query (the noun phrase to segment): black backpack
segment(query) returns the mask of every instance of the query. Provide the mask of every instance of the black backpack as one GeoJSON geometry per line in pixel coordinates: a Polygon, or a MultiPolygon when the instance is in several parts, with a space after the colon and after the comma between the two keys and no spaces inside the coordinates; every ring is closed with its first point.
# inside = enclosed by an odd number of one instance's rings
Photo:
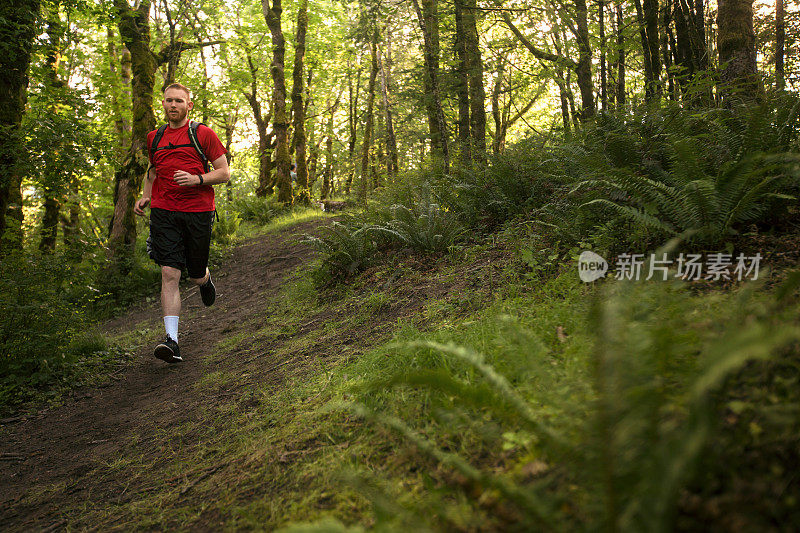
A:
{"type": "Polygon", "coordinates": [[[182,145],[174,145],[170,143],[167,146],[157,147],[169,124],[164,124],[157,130],[150,148],[150,154],[152,160],[156,151],[166,149],[173,149],[183,147],[193,147],[203,162],[205,173],[210,171],[208,159],[203,152],[197,136],[197,130],[201,123],[189,120],[188,136],[191,143],[182,145]]]}

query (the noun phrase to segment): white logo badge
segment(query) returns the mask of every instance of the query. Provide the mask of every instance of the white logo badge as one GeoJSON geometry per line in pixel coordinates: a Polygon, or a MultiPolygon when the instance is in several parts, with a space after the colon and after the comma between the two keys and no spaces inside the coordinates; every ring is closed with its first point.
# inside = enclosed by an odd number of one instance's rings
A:
{"type": "Polygon", "coordinates": [[[581,280],[588,283],[604,277],[608,269],[608,263],[604,258],[593,252],[587,250],[580,253],[578,264],[579,276],[581,280]]]}

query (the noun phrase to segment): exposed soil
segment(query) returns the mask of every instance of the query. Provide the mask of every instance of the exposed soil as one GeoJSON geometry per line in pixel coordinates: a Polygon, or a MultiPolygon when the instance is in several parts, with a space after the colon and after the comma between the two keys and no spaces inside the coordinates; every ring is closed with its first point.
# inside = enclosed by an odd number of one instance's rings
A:
{"type": "MultiPolygon", "coordinates": [[[[218,295],[216,305],[204,309],[196,288],[182,289],[183,305],[179,337],[184,364],[168,365],[152,356],[152,344],[143,345],[136,355],[133,363],[104,388],[79,390],[62,406],[26,417],[8,419],[0,432],[0,530],[60,529],[67,524],[58,511],[62,505],[78,501],[91,492],[93,499],[110,501],[120,495],[117,485],[103,486],[99,473],[104,466],[124,456],[133,435],[142,446],[138,453],[162,454],[164,450],[148,449],[148,442],[156,442],[155,435],[192,420],[197,420],[204,406],[213,401],[191,387],[202,377],[203,369],[199,362],[219,341],[243,327],[268,297],[275,296],[288,274],[312,256],[311,252],[295,235],[312,230],[318,222],[310,222],[254,239],[236,248],[224,267],[213,273],[218,295]],[[59,483],[67,486],[38,502],[37,506],[19,505],[24,496],[59,483]],[[98,497],[98,491],[109,490],[108,498],[98,497]]],[[[156,301],[151,305],[138,307],[106,325],[109,332],[122,331],[151,318],[154,329],[160,322],[160,310],[156,301]]],[[[222,366],[235,365],[238,361],[227,359],[220,362],[222,366]]]]}
{"type": "MultiPolygon", "coordinates": [[[[412,258],[405,259],[410,278],[390,269],[368,271],[361,275],[363,295],[369,295],[374,287],[391,288],[392,298],[376,307],[371,320],[307,343],[297,342],[332,318],[345,319],[357,313],[358,299],[307,317],[294,332],[271,337],[266,343],[255,334],[265,321],[265,309],[277,296],[288,275],[314,256],[312,250],[297,239],[300,234],[313,232],[319,221],[311,221],[253,239],[236,248],[224,265],[213,273],[218,295],[216,305],[205,309],[195,288],[182,288],[183,306],[179,337],[184,363],[170,366],[152,357],[153,342],[145,341],[132,362],[103,387],[76,391],[63,405],[31,415],[0,421],[0,529],[4,531],[55,530],[77,527],[97,528],[97,524],[75,523],[75,509],[81,505],[113,513],[112,508],[155,488],[140,479],[117,479],[112,463],[132,457],[155,468],[166,467],[182,452],[202,445],[201,432],[208,410],[232,400],[247,404],[247,388],[277,389],[313,368],[314,361],[335,360],[345,353],[357,353],[387,339],[401,317],[418,316],[432,298],[473,294],[461,311],[468,312],[492,297],[495,264],[493,257],[481,257],[457,279],[444,280],[435,275],[436,261],[418,262],[412,258]],[[195,386],[210,371],[228,372],[238,377],[235,382],[219,388],[195,386]],[[221,357],[217,352],[211,369],[203,365],[222,341],[242,332],[241,339],[221,357]],[[276,357],[278,342],[283,348],[276,357]]],[[[158,302],[139,306],[105,326],[109,332],[129,331],[143,322],[157,331],[162,327],[158,302]]],[[[242,466],[223,462],[216,468],[188,472],[168,483],[189,485],[214,475],[224,479],[226,471],[242,466]]],[[[225,522],[211,510],[192,529],[216,530],[225,522]]],[[[335,290],[322,294],[320,298],[337,298],[335,290]]],[[[109,529],[127,528],[119,523],[109,529]]]]}

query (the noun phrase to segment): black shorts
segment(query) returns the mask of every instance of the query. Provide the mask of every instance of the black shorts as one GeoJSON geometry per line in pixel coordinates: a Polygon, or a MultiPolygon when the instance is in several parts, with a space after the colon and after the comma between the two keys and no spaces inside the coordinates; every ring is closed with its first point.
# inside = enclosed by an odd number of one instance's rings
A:
{"type": "Polygon", "coordinates": [[[211,236],[214,219],[214,211],[202,212],[186,212],[170,211],[158,208],[151,208],[150,221],[150,235],[148,239],[148,251],[151,257],[158,265],[174,267],[181,270],[185,267],[190,278],[201,278],[205,276],[208,261],[211,236]]]}

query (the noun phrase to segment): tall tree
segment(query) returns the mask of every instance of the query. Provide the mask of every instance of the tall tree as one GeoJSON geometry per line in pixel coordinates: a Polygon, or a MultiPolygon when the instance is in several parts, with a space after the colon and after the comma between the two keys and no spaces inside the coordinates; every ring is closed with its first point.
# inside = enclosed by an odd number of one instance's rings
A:
{"type": "Polygon", "coordinates": [[[779,91],[784,89],[785,85],[784,59],[785,51],[785,17],[784,0],[776,0],[776,37],[775,60],[776,87],[779,91]]]}
{"type": "Polygon", "coordinates": [[[118,25],[123,42],[131,54],[132,76],[132,106],[133,118],[131,144],[122,166],[115,174],[114,211],[110,225],[109,246],[118,261],[129,256],[136,239],[136,227],[133,209],[143,178],[148,166],[148,157],[146,143],[147,133],[155,128],[155,117],[153,111],[153,89],[157,64],[156,58],[150,49],[150,14],[151,4],[149,0],[142,0],[136,9],[132,9],[126,0],[114,0],[118,18],[118,25]]]}
{"type": "MultiPolygon", "coordinates": [[[[39,245],[40,252],[51,253],[55,251],[59,217],[64,195],[63,178],[60,174],[62,169],[57,168],[50,158],[44,169],[42,193],[44,210],[42,218],[41,237],[39,245]]],[[[64,30],[57,5],[47,8],[47,26],[48,42],[46,46],[44,82],[45,88],[51,99],[51,112],[56,114],[55,103],[58,99],[57,93],[63,90],[66,84],[62,81],[59,72],[62,53],[62,39],[64,30]]],[[[52,149],[58,150],[59,146],[52,149]]]]}
{"type": "Polygon", "coordinates": [[[3,52],[0,56],[0,68],[4,74],[0,78],[0,166],[3,170],[0,174],[0,250],[22,249],[22,226],[23,216],[21,187],[22,177],[21,161],[23,152],[19,131],[27,98],[28,70],[40,4],[38,0],[19,0],[14,2],[3,2],[0,6],[0,40],[3,44],[3,52]]]}
{"type": "Polygon", "coordinates": [[[720,77],[720,90],[725,100],[729,102],[733,99],[741,99],[748,100],[756,97],[758,90],[758,84],[755,45],[755,35],[753,25],[753,0],[719,0],[717,21],[718,29],[718,44],[719,58],[722,69],[720,77]]]}
{"type": "Polygon", "coordinates": [[[457,125],[461,159],[465,166],[470,164],[472,160],[470,145],[470,112],[469,89],[469,76],[466,41],[467,37],[463,19],[463,0],[455,0],[454,4],[455,10],[455,20],[456,26],[455,43],[457,55],[456,74],[456,90],[458,98],[458,118],[457,125]]]}
{"type": "Polygon", "coordinates": [[[288,136],[288,122],[286,110],[285,61],[285,39],[281,28],[282,0],[272,0],[272,6],[268,0],[262,0],[262,7],[265,19],[270,31],[273,48],[273,57],[270,69],[273,82],[273,130],[275,134],[275,157],[276,183],[278,187],[278,200],[287,205],[292,204],[291,181],[289,172],[290,158],[288,136]]]}
{"type": "Polygon", "coordinates": [[[297,185],[299,189],[298,200],[305,205],[309,205],[311,200],[309,187],[308,172],[306,157],[305,110],[303,102],[304,62],[306,50],[306,36],[308,24],[308,17],[307,13],[308,5],[308,0],[301,0],[297,18],[295,53],[293,68],[292,108],[293,112],[293,145],[295,150],[297,185]]]}
{"type": "Polygon", "coordinates": [[[439,84],[439,50],[438,29],[439,21],[437,0],[422,0],[425,7],[424,15],[418,0],[413,0],[413,5],[415,9],[423,39],[423,54],[425,70],[426,90],[426,102],[428,106],[429,115],[434,120],[429,120],[431,139],[431,147],[437,151],[442,160],[446,173],[449,169],[449,159],[448,130],[443,110],[439,84]]]}
{"type": "Polygon", "coordinates": [[[477,9],[476,0],[465,0],[463,18],[464,30],[466,34],[465,44],[469,79],[470,113],[470,133],[472,148],[472,156],[477,164],[486,165],[486,127],[485,90],[483,78],[483,63],[480,51],[479,35],[477,28],[477,9]]]}
{"type": "Polygon", "coordinates": [[[617,79],[615,90],[615,100],[617,109],[623,109],[626,102],[625,94],[626,86],[626,65],[625,63],[626,57],[624,33],[623,34],[624,22],[621,5],[621,1],[617,1],[615,5],[616,17],[617,51],[618,52],[616,64],[617,79]]]}
{"type": "Polygon", "coordinates": [[[600,94],[602,110],[607,110],[608,106],[607,77],[606,50],[605,17],[605,4],[604,0],[598,0],[598,20],[600,43],[600,66],[601,88],[600,94]]]}
{"type": "Polygon", "coordinates": [[[391,31],[387,29],[387,51],[385,61],[380,46],[377,51],[378,53],[379,72],[381,80],[381,87],[382,101],[385,118],[386,138],[387,151],[389,158],[387,164],[387,173],[391,182],[397,175],[399,168],[397,144],[394,127],[394,121],[390,99],[391,47],[391,31]]]}
{"type": "Polygon", "coordinates": [[[378,69],[377,51],[378,31],[377,27],[371,31],[370,47],[371,65],[370,75],[368,84],[367,103],[362,149],[361,180],[359,190],[359,200],[366,205],[367,196],[372,137],[374,120],[373,116],[376,84],[378,69]]]}
{"type": "Polygon", "coordinates": [[[261,104],[258,95],[258,70],[254,62],[250,50],[245,51],[250,74],[250,90],[242,89],[243,94],[250,105],[258,133],[259,147],[258,153],[259,161],[259,171],[258,184],[255,192],[258,197],[265,197],[273,192],[274,184],[271,174],[273,166],[272,155],[273,139],[275,135],[274,129],[268,133],[268,125],[271,118],[271,113],[263,114],[261,104]]]}

